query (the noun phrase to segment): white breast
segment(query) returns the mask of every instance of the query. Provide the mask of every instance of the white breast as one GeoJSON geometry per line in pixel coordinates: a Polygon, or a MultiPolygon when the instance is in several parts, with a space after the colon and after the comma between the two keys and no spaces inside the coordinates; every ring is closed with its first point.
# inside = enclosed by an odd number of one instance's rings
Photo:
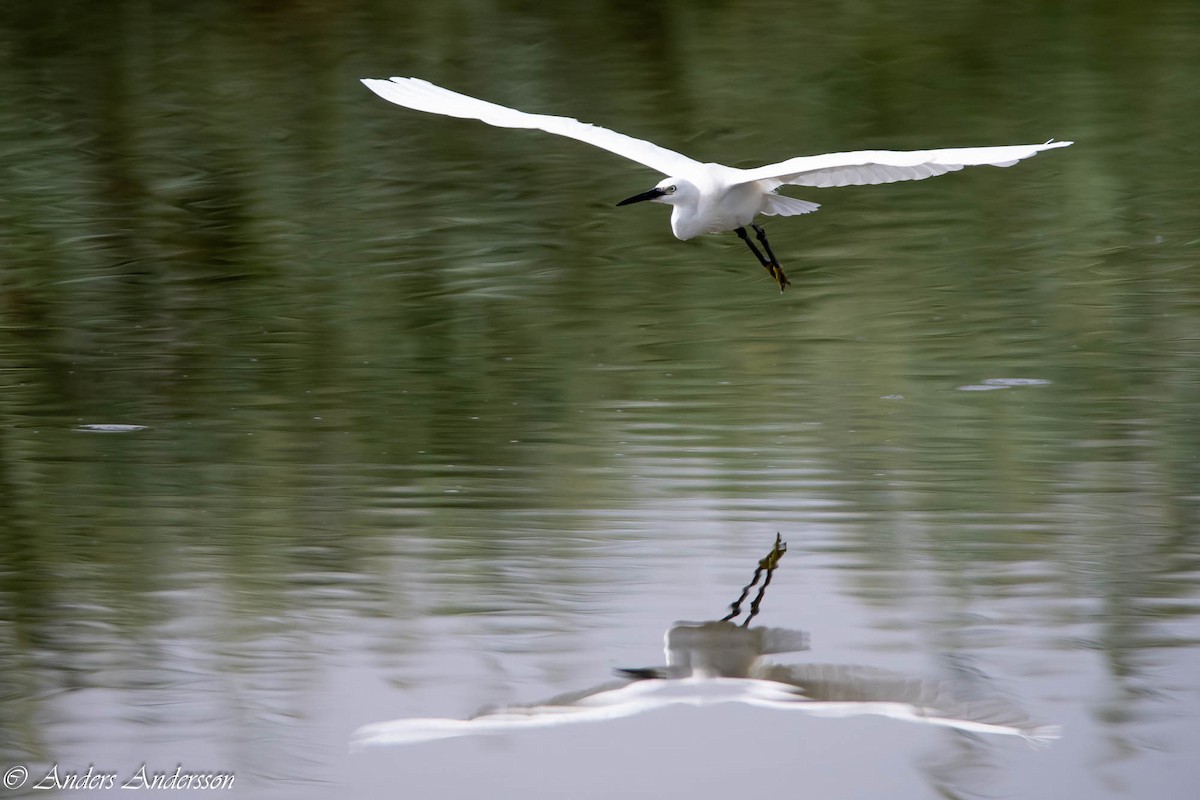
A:
{"type": "Polygon", "coordinates": [[[705,165],[721,168],[713,171],[694,182],[699,192],[694,202],[681,203],[674,206],[671,221],[673,231],[676,237],[685,240],[704,233],[720,233],[750,224],[763,207],[765,194],[758,182],[732,183],[733,171],[718,165],[705,165]]]}

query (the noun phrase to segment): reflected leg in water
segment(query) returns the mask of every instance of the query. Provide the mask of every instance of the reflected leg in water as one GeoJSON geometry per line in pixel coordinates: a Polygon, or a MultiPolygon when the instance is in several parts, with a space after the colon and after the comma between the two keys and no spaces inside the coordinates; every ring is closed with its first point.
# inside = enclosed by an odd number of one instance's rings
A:
{"type": "Polygon", "coordinates": [[[777,533],[775,542],[769,554],[759,561],[751,580],[743,589],[740,595],[731,605],[731,611],[721,621],[729,621],[741,614],[741,605],[764,572],[766,577],[755,598],[751,604],[750,612],[746,619],[741,623],[742,627],[747,627],[749,623],[758,613],[767,588],[770,584],[773,573],[783,556],[787,551],[787,543],[781,540],[781,535],[777,533]]]}

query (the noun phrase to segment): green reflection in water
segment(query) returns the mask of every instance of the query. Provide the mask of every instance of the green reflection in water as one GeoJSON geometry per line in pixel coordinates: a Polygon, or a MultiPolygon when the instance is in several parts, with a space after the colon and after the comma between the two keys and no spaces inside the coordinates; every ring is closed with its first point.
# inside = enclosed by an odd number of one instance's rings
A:
{"type": "MultiPolygon", "coordinates": [[[[809,526],[825,537],[809,545],[844,557],[845,590],[881,613],[929,597],[940,610],[915,612],[949,648],[969,612],[1019,596],[1046,600],[1018,629],[1071,629],[1050,647],[1096,646],[1129,696],[1110,716],[1130,717],[1150,653],[1196,643],[1174,623],[1195,618],[1198,349],[1194,161],[1200,70],[1193,3],[1166,2],[1075,11],[1041,3],[707,4],[526,8],[450,4],[194,3],[183,9],[152,3],[11,3],[0,17],[0,144],[6,156],[0,195],[0,592],[6,749],[50,760],[58,750],[54,698],[73,689],[181,687],[208,731],[273,727],[271,714],[300,715],[311,663],[329,632],[354,628],[389,671],[424,644],[408,621],[439,615],[512,614],[525,630],[578,630],[619,568],[606,549],[709,514],[731,528],[809,526]],[[532,111],[576,115],[709,159],[760,164],[807,152],[1077,139],[1062,158],[911,185],[808,192],[823,212],[772,226],[773,243],[796,285],[782,300],[733,237],[679,245],[656,210],[609,207],[647,182],[645,171],[572,142],[402,113],[371,98],[357,77],[406,73],[532,111]],[[1014,377],[1048,382],[981,392],[960,389],[1014,377]],[[88,423],[148,426],[121,434],[77,430],[88,423]]],[[[142,707],[131,719],[163,721],[142,707]]]]}

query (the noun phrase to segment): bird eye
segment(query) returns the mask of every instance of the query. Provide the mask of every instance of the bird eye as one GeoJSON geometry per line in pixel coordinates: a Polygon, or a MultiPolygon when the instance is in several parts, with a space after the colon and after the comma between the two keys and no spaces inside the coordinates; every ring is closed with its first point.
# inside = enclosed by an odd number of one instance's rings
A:
{"type": "Polygon", "coordinates": [[[669,194],[674,193],[676,190],[676,186],[673,185],[666,187],[665,192],[669,194]]]}

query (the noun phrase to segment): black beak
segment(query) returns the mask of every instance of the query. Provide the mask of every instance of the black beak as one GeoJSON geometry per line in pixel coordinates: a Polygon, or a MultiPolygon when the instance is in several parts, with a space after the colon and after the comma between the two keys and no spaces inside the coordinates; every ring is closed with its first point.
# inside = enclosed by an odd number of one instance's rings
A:
{"type": "Polygon", "coordinates": [[[666,194],[664,190],[658,187],[634,196],[625,199],[615,204],[618,206],[623,206],[639,202],[653,200],[666,194]]]}

